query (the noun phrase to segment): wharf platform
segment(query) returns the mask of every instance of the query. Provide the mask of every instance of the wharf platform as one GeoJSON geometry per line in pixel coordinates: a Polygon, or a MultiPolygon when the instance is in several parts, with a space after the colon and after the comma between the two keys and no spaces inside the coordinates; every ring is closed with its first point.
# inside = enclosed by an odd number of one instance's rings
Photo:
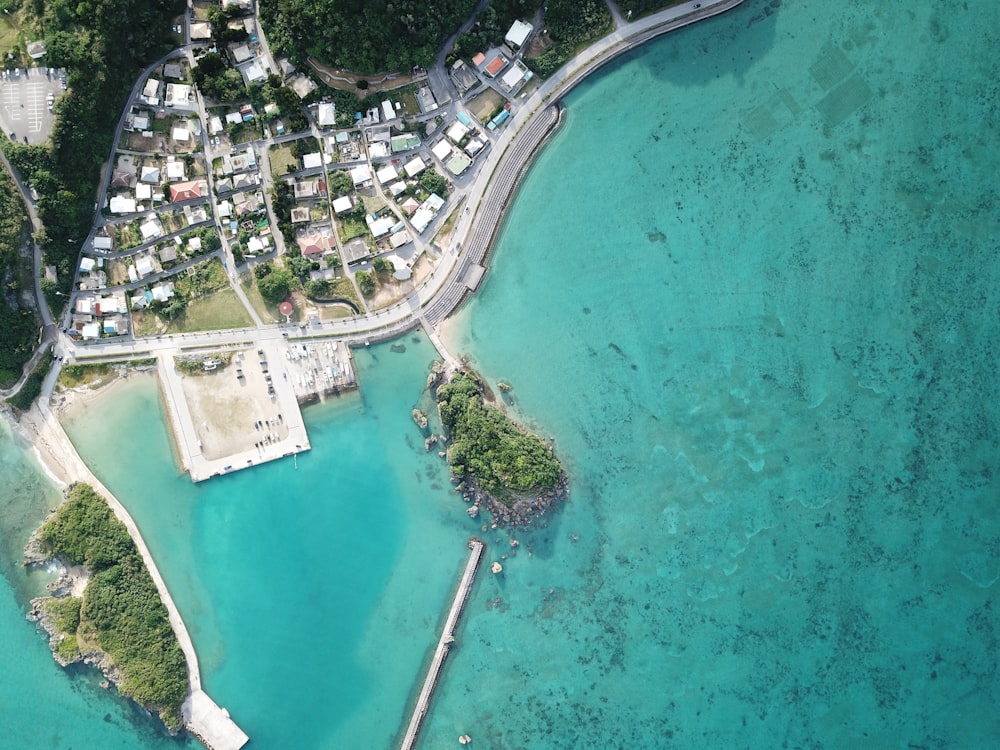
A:
{"type": "Polygon", "coordinates": [[[469,541],[470,556],[461,578],[438,643],[401,744],[401,750],[412,750],[424,718],[428,712],[435,688],[446,658],[455,640],[454,635],[458,621],[466,603],[470,592],[486,545],[480,539],[474,538],[469,541]]]}
{"type": "Polygon", "coordinates": [[[193,481],[197,482],[310,450],[311,447],[286,357],[286,351],[291,345],[284,341],[265,341],[254,347],[236,352],[234,361],[228,366],[206,375],[185,375],[178,370],[176,356],[191,357],[191,352],[166,351],[158,354],[158,369],[162,391],[181,463],[193,481]]]}

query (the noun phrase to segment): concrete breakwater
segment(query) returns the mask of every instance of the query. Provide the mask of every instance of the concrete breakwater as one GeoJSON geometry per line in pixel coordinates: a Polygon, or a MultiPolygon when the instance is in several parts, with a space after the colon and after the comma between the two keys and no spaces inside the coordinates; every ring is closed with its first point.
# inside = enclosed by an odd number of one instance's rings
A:
{"type": "Polygon", "coordinates": [[[459,584],[421,690],[400,746],[401,750],[411,750],[414,746],[423,720],[429,710],[430,704],[435,688],[446,658],[455,640],[454,633],[470,592],[486,545],[480,539],[474,538],[469,541],[470,555],[459,584]]]}
{"type": "Polygon", "coordinates": [[[60,460],[62,472],[72,480],[88,483],[104,497],[115,516],[125,525],[150,574],[168,614],[169,621],[187,661],[189,694],[182,708],[185,728],[211,750],[240,750],[250,739],[231,718],[225,709],[217,705],[202,688],[198,659],[189,633],[135,521],[121,503],[90,470],[79,455],[57,418],[41,399],[29,419],[35,432],[34,439],[46,448],[45,453],[60,460]]]}

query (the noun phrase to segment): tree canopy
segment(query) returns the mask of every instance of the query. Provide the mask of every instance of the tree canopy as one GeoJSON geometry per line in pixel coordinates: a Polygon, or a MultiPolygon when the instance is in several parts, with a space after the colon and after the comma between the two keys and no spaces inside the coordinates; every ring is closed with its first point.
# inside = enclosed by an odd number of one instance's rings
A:
{"type": "Polygon", "coordinates": [[[440,0],[430,3],[419,0],[260,0],[259,9],[271,45],[299,62],[308,56],[314,56],[323,62],[361,73],[389,71],[409,71],[414,65],[431,66],[440,45],[472,14],[477,0],[440,0]]]}
{"type": "Polygon", "coordinates": [[[188,689],[186,660],[170,624],[167,611],[140,555],[124,524],[116,518],[107,504],[89,485],[78,483],[71,487],[65,502],[39,532],[42,548],[52,555],[62,555],[71,563],[85,565],[91,572],[76,622],[81,631],[96,635],[100,648],[109,654],[121,672],[120,692],[147,707],[155,707],[169,728],[178,728],[181,722],[180,708],[188,689]]]}
{"type": "Polygon", "coordinates": [[[473,477],[483,489],[500,502],[509,503],[513,501],[513,494],[533,493],[555,488],[563,476],[562,466],[541,438],[520,428],[499,409],[484,402],[481,383],[475,376],[467,372],[460,372],[446,385],[437,390],[437,401],[441,418],[451,440],[447,457],[455,475],[473,477]]]}

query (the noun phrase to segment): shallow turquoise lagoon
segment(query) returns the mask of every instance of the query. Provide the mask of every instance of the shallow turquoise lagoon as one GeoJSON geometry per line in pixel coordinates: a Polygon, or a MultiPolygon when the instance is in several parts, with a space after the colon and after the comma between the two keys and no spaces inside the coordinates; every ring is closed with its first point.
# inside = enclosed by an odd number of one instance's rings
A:
{"type": "MultiPolygon", "coordinates": [[[[572,500],[505,560],[503,576],[480,575],[422,737],[423,748],[451,747],[468,731],[476,748],[989,747],[999,738],[996,597],[1000,558],[997,344],[1000,327],[997,197],[997,4],[981,0],[959,4],[787,1],[779,5],[750,0],[731,14],[653,43],[607,69],[570,96],[567,121],[527,178],[498,245],[486,283],[453,324],[447,339],[491,379],[512,382],[513,411],[554,441],[573,478],[572,500]]],[[[84,454],[134,513],[192,632],[208,688],[263,748],[390,748],[465,555],[464,540],[480,527],[465,516],[435,455],[425,454],[409,412],[420,401],[431,348],[424,338],[404,337],[405,354],[383,347],[358,353],[363,393],[308,411],[312,453],[196,486],[176,474],[153,383],[140,380],[71,429],[84,454]]],[[[2,708],[16,740],[40,725],[53,731],[15,747],[152,747],[170,743],[88,680],[61,675],[22,611],[37,582],[17,568],[22,540],[53,501],[50,487],[25,468],[3,499],[19,519],[4,527],[3,654],[2,708]]],[[[489,559],[501,558],[509,536],[492,532],[489,559]]],[[[3,442],[13,464],[22,468],[24,455],[3,442]]]]}
{"type": "Polygon", "coordinates": [[[22,566],[22,551],[32,531],[43,521],[49,509],[57,505],[61,497],[42,472],[23,442],[14,439],[6,423],[0,423],[0,475],[5,480],[0,500],[0,683],[1,747],[22,750],[63,750],[67,748],[103,748],[121,750],[140,747],[158,750],[199,747],[171,739],[138,708],[99,687],[100,676],[88,669],[61,670],[54,662],[45,635],[24,618],[31,597],[45,594],[44,584],[54,577],[44,571],[27,572],[22,566]]]}
{"type": "Polygon", "coordinates": [[[429,397],[422,391],[434,350],[425,337],[402,338],[403,353],[387,345],[356,353],[362,392],[305,410],[313,451],[290,459],[195,485],[172,464],[155,379],[139,378],[111,400],[104,398],[73,418],[69,433],[97,474],[128,506],[143,532],[192,634],[207,688],[260,747],[389,747],[400,727],[407,698],[436,639],[439,617],[468,554],[460,504],[450,492],[447,467],[435,452],[425,453],[422,436],[411,420],[412,409],[429,397]]]}
{"type": "Polygon", "coordinates": [[[1000,742],[997,597],[1000,553],[997,345],[1000,303],[997,100],[996,4],[749,2],[727,16],[650,44],[577,90],[569,99],[567,122],[526,179],[494,255],[486,284],[454,323],[448,340],[493,380],[509,380],[517,411],[555,440],[573,475],[573,501],[545,530],[527,536],[502,580],[481,580],[425,736],[425,747],[442,747],[466,730],[479,748],[708,747],[981,747],[1000,742]]]}

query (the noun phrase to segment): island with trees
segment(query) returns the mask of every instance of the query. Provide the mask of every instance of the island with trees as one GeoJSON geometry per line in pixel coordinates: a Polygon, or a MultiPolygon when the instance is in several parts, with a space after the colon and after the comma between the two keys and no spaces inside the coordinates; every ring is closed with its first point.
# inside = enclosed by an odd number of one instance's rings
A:
{"type": "Polygon", "coordinates": [[[470,515],[475,517],[483,504],[497,524],[529,525],[567,494],[567,476],[552,449],[543,439],[516,424],[497,406],[486,401],[486,390],[480,378],[467,369],[453,375],[449,381],[435,389],[438,411],[449,442],[447,458],[465,496],[472,504],[470,515]]]}
{"type": "Polygon", "coordinates": [[[50,587],[55,595],[32,600],[32,614],[48,632],[55,659],[63,666],[81,661],[97,665],[121,692],[160,717],[173,733],[182,726],[181,706],[188,693],[187,663],[154,582],[124,524],[116,518],[107,503],[89,484],[77,483],[69,488],[66,501],[33,537],[26,550],[27,564],[42,564],[53,559],[65,566],[81,566],[86,571],[79,577],[71,576],[50,587]],[[86,580],[82,593],[73,582],[86,580]]]}

